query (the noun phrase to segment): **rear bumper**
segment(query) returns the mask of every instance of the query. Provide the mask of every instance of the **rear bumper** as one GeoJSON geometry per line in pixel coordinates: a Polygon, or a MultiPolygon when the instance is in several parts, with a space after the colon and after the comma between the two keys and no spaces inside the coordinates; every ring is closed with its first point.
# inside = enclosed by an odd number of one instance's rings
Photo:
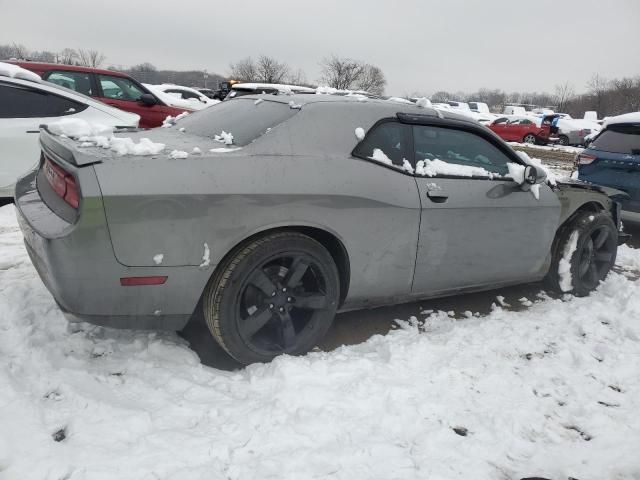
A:
{"type": "MultiPolygon", "coordinates": [[[[36,187],[36,171],[18,180],[15,201],[18,220],[29,256],[43,282],[67,317],[74,321],[84,321],[105,327],[140,329],[179,330],[186,324],[198,303],[208,273],[195,267],[125,267],[115,259],[100,197],[84,197],[81,206],[81,211],[75,224],[68,223],[55,214],[43,201],[36,187]],[[162,285],[132,286],[124,287],[120,285],[120,278],[136,276],[150,276],[167,275],[167,282],[162,285]]],[[[89,172],[96,178],[91,166],[83,172],[85,178],[89,172]]],[[[85,190],[91,191],[90,184],[85,190]]]]}

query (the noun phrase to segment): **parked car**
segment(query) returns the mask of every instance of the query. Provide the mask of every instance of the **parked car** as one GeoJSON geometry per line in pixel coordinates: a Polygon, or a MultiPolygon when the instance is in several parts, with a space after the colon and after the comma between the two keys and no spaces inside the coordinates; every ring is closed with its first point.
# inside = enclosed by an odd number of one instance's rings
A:
{"type": "Polygon", "coordinates": [[[274,95],[292,93],[301,94],[299,93],[315,94],[316,90],[312,88],[294,85],[260,83],[259,83],[236,83],[231,86],[229,93],[225,99],[230,99],[241,96],[255,94],[270,94],[274,95]]]}
{"type": "Polygon", "coordinates": [[[544,169],[520,156],[488,129],[459,115],[408,104],[330,95],[298,95],[292,103],[291,96],[251,95],[182,117],[172,127],[131,134],[133,142],[142,136],[166,145],[165,153],[147,157],[116,157],[103,149],[79,146],[75,140],[52,135],[46,128],[41,132],[42,158],[39,167],[20,180],[16,189],[17,212],[27,248],[36,269],[60,306],[70,317],[112,327],[181,329],[200,305],[214,339],[241,363],[268,361],[280,353],[301,354],[312,348],[328,330],[337,311],[382,305],[545,279],[554,290],[584,295],[596,287],[614,264],[618,243],[616,194],[585,184],[547,184],[544,169]],[[61,177],[72,179],[81,201],[72,208],[53,189],[61,177]],[[197,153],[175,161],[174,149],[190,152],[198,146],[197,153]]]}
{"type": "Polygon", "coordinates": [[[561,145],[569,145],[578,146],[587,144],[586,137],[593,133],[601,130],[601,126],[596,123],[581,119],[561,118],[557,122],[558,130],[558,143],[561,145]]]}
{"type": "Polygon", "coordinates": [[[198,91],[190,88],[171,84],[163,84],[159,85],[143,84],[147,89],[153,93],[165,103],[170,106],[178,108],[185,108],[191,111],[200,110],[219,103],[219,101],[211,99],[198,91]]]}
{"type": "Polygon", "coordinates": [[[610,118],[605,125],[604,129],[592,140],[587,149],[578,154],[576,158],[579,179],[599,185],[616,188],[627,193],[631,197],[622,202],[622,219],[629,222],[640,223],[640,112],[610,118]]]}
{"type": "Polygon", "coordinates": [[[538,118],[530,116],[522,116],[515,115],[511,116],[503,116],[498,118],[488,125],[489,128],[504,140],[507,141],[546,145],[550,139],[550,131],[551,117],[538,118]]]}
{"type": "Polygon", "coordinates": [[[39,125],[63,118],[79,118],[108,126],[121,127],[137,127],[140,116],[116,109],[76,92],[43,81],[35,74],[13,65],[0,63],[0,198],[12,198],[16,179],[37,164],[40,153],[39,138],[39,125]]]}
{"type": "Polygon", "coordinates": [[[519,106],[508,105],[504,107],[503,112],[504,115],[518,115],[523,116],[527,115],[527,111],[526,111],[525,107],[519,106]]]}
{"type": "Polygon", "coordinates": [[[176,108],[168,105],[151,92],[139,82],[125,73],[88,67],[25,61],[12,61],[11,63],[36,73],[45,80],[94,98],[102,102],[125,111],[140,115],[140,128],[151,128],[160,126],[167,116],[176,116],[185,111],[192,111],[187,108],[176,108]]]}
{"type": "Polygon", "coordinates": [[[196,88],[198,91],[207,97],[211,99],[217,99],[216,96],[216,91],[212,89],[206,88],[196,88]]]}
{"type": "Polygon", "coordinates": [[[487,114],[491,114],[490,110],[487,104],[483,102],[468,102],[469,108],[474,112],[487,114]]]}

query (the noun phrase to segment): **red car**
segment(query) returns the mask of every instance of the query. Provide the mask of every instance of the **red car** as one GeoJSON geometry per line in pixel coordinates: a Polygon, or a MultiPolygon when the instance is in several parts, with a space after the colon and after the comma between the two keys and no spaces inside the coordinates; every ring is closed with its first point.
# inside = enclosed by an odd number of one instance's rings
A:
{"type": "Polygon", "coordinates": [[[498,118],[488,125],[491,130],[506,141],[545,145],[550,142],[551,132],[551,124],[554,116],[550,115],[539,119],[534,117],[512,116],[506,116],[498,118]]]}
{"type": "Polygon", "coordinates": [[[151,128],[160,126],[167,116],[175,116],[185,111],[191,111],[187,109],[168,106],[140,83],[126,74],[119,72],[88,67],[24,61],[10,61],[14,64],[36,73],[49,82],[80,92],[119,109],[140,115],[139,127],[144,128],[151,128]]]}

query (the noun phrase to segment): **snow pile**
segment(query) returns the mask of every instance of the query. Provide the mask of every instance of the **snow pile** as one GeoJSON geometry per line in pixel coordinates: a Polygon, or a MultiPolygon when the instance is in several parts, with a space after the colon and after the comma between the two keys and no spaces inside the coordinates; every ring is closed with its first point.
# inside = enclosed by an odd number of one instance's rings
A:
{"type": "Polygon", "coordinates": [[[157,254],[153,256],[153,260],[156,265],[158,265],[162,264],[164,256],[164,254],[157,254]]]}
{"type": "Polygon", "coordinates": [[[302,105],[297,103],[292,100],[289,103],[289,107],[292,109],[301,109],[302,107],[302,105]]]}
{"type": "Polygon", "coordinates": [[[391,159],[380,149],[376,148],[375,147],[372,154],[373,155],[367,158],[389,165],[393,165],[393,163],[391,159]]]}
{"type": "Polygon", "coordinates": [[[217,133],[214,137],[215,140],[226,145],[230,145],[233,144],[233,138],[234,138],[232,134],[224,131],[222,131],[218,136],[217,133]]]}
{"type": "Polygon", "coordinates": [[[174,148],[169,154],[169,158],[174,159],[184,159],[188,157],[189,153],[185,151],[175,150],[174,148]]]}
{"type": "Polygon", "coordinates": [[[209,266],[210,264],[210,250],[208,245],[205,241],[204,245],[204,251],[202,259],[202,263],[198,266],[201,268],[205,268],[209,266]]]}
{"type": "Polygon", "coordinates": [[[363,128],[361,127],[357,127],[355,130],[355,134],[356,138],[360,141],[364,139],[365,135],[365,132],[363,128]]]}
{"type": "Polygon", "coordinates": [[[212,105],[208,103],[204,103],[195,98],[184,99],[178,94],[168,93],[164,91],[165,86],[160,86],[148,84],[143,84],[151,93],[167,105],[177,108],[184,109],[191,111],[204,109],[212,105]]]}
{"type": "Polygon", "coordinates": [[[78,139],[82,137],[107,136],[112,136],[114,129],[113,127],[94,122],[90,123],[83,119],[79,118],[63,118],[47,125],[48,129],[52,134],[60,136],[63,135],[71,138],[78,139]]]}
{"type": "MultiPolygon", "coordinates": [[[[520,302],[534,304],[520,312],[498,306],[486,316],[465,312],[428,312],[418,320],[404,321],[387,335],[376,335],[363,344],[297,357],[282,357],[267,365],[256,365],[231,373],[202,366],[185,341],[175,334],[114,330],[67,322],[40,281],[27,256],[12,207],[0,208],[0,416],[0,478],[25,480],[126,479],[315,479],[515,479],[538,476],[553,479],[637,479],[640,444],[640,300],[639,281],[614,272],[591,297],[552,299],[543,294],[520,302]]],[[[640,252],[622,246],[619,265],[640,264],[640,252]]]]}
{"type": "Polygon", "coordinates": [[[431,101],[425,97],[421,97],[416,100],[416,106],[422,108],[431,107],[432,105],[431,101]]]}
{"type": "Polygon", "coordinates": [[[36,82],[40,82],[42,81],[41,77],[37,74],[33,72],[13,64],[5,63],[0,61],[0,76],[15,78],[25,80],[36,82]]]}
{"type": "Polygon", "coordinates": [[[413,105],[415,104],[409,100],[405,98],[399,97],[391,97],[386,100],[388,101],[398,103],[413,105]]]}
{"type": "Polygon", "coordinates": [[[189,112],[184,112],[174,117],[169,115],[165,119],[162,124],[162,127],[167,128],[169,128],[176,124],[176,122],[188,115],[189,115],[189,112]]]}
{"type": "Polygon", "coordinates": [[[115,152],[119,155],[154,155],[159,153],[166,148],[164,144],[152,142],[149,138],[141,138],[137,143],[128,137],[119,137],[113,136],[113,127],[108,127],[100,124],[90,123],[84,120],[77,118],[65,118],[49,124],[48,126],[49,131],[54,134],[71,138],[80,142],[80,147],[98,147],[111,150],[115,152]]]}
{"type": "Polygon", "coordinates": [[[492,178],[497,175],[482,168],[478,167],[449,163],[438,159],[430,160],[418,160],[416,167],[416,173],[419,175],[432,177],[438,175],[450,175],[468,177],[479,176],[492,178]]]}
{"type": "Polygon", "coordinates": [[[559,284],[562,291],[569,292],[573,289],[573,284],[571,270],[571,259],[576,250],[579,236],[579,231],[573,231],[570,236],[569,239],[564,248],[562,257],[559,262],[558,272],[559,270],[560,280],[559,284]]]}

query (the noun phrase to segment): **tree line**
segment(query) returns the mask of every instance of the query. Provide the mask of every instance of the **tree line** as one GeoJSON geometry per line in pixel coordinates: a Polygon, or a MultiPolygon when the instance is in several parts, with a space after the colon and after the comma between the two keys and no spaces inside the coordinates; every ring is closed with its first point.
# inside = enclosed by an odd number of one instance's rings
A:
{"type": "MultiPolygon", "coordinates": [[[[193,86],[215,88],[223,81],[227,79],[259,83],[284,83],[307,86],[323,85],[344,90],[363,90],[378,95],[384,95],[387,81],[383,72],[379,67],[359,60],[333,55],[324,58],[319,62],[320,76],[316,84],[309,82],[303,69],[290,67],[287,63],[266,55],[244,58],[230,64],[227,76],[200,70],[183,71],[173,70],[159,70],[153,64],[146,62],[129,67],[111,63],[107,68],[125,72],[145,83],[171,83],[193,86]]],[[[427,96],[434,102],[443,102],[449,100],[486,102],[492,111],[501,112],[506,104],[525,104],[552,107],[555,111],[568,113],[575,118],[581,118],[585,111],[594,110],[602,117],[640,110],[640,76],[609,79],[595,73],[586,83],[586,92],[577,94],[575,88],[569,81],[556,85],[553,93],[543,92],[507,92],[501,89],[482,88],[472,93],[439,90],[431,95],[415,93],[410,96],[427,96]]],[[[106,65],[106,55],[97,50],[66,48],[56,52],[44,50],[34,51],[19,43],[0,45],[0,60],[13,58],[55,63],[99,67],[106,65]]]]}
{"type": "Polygon", "coordinates": [[[541,92],[513,92],[509,93],[501,89],[482,88],[473,93],[439,91],[431,95],[431,102],[443,102],[447,100],[474,101],[486,103],[492,111],[502,112],[505,105],[516,104],[547,106],[558,112],[567,113],[574,118],[582,118],[585,111],[597,111],[600,118],[635,111],[640,111],[640,76],[609,79],[595,73],[588,81],[586,85],[586,92],[577,94],[574,87],[569,81],[556,85],[553,93],[541,92]]]}

